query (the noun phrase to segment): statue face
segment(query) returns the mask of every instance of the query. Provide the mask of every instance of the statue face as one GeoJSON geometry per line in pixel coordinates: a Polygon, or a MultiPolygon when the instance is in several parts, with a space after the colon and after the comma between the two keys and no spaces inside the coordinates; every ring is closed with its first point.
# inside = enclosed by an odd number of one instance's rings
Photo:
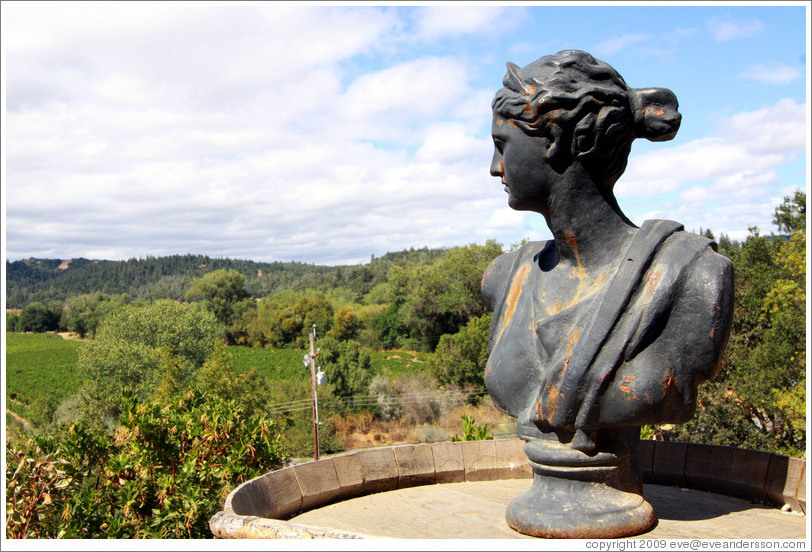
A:
{"type": "Polygon", "coordinates": [[[539,212],[544,210],[551,187],[557,175],[548,162],[548,152],[552,144],[549,139],[542,136],[531,136],[526,134],[511,121],[494,113],[492,132],[495,149],[490,171],[491,175],[500,177],[509,196],[508,203],[511,208],[518,210],[529,210],[539,212]]]}

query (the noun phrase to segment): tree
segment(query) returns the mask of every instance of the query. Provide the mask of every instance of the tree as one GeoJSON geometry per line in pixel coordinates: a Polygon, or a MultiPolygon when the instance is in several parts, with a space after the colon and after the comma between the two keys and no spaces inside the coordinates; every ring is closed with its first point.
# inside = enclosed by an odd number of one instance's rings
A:
{"type": "Polygon", "coordinates": [[[61,312],[61,303],[57,302],[52,302],[47,306],[40,302],[34,302],[25,306],[20,313],[18,325],[21,331],[26,332],[43,333],[49,331],[56,331],[59,327],[59,323],[61,312]]]}
{"type": "Polygon", "coordinates": [[[773,222],[778,228],[780,232],[785,232],[791,234],[797,231],[806,229],[806,219],[805,215],[806,201],[806,193],[798,188],[793,195],[784,197],[784,200],[780,206],[775,209],[773,222]]]}
{"type": "Polygon", "coordinates": [[[251,321],[249,328],[250,338],[253,343],[263,346],[280,347],[286,346],[303,348],[308,346],[308,337],[314,323],[321,335],[329,331],[332,325],[334,312],[330,303],[322,293],[310,294],[286,291],[269,296],[258,305],[256,316],[251,321]]]}
{"type": "Polygon", "coordinates": [[[766,450],[793,455],[803,455],[805,450],[806,358],[806,254],[804,193],[798,193],[785,199],[784,204],[776,210],[776,224],[785,230],[794,230],[789,241],[780,237],[760,235],[757,228],[751,228],[747,240],[731,252],[735,277],[735,305],[731,336],[715,381],[699,387],[697,414],[692,421],[668,433],[680,439],[766,450]]]}
{"type": "Polygon", "coordinates": [[[20,319],[19,314],[6,311],[6,332],[20,332],[20,319]]]}
{"type": "Polygon", "coordinates": [[[351,399],[368,394],[369,386],[374,375],[369,354],[361,348],[360,344],[354,341],[339,341],[331,337],[326,337],[319,341],[320,352],[317,360],[326,375],[328,382],[332,384],[336,397],[343,399],[347,398],[351,399]]]}
{"type": "Polygon", "coordinates": [[[327,333],[328,336],[336,338],[338,340],[352,340],[356,338],[363,325],[356,315],[352,307],[348,305],[337,308],[334,314],[332,327],[327,333]]]}
{"type": "Polygon", "coordinates": [[[244,276],[235,270],[219,269],[194,280],[187,295],[188,300],[202,300],[207,309],[212,312],[215,316],[226,329],[226,340],[229,345],[237,342],[233,331],[236,320],[235,314],[237,310],[237,305],[248,297],[244,276]]]}
{"type": "Polygon", "coordinates": [[[446,334],[441,337],[434,355],[428,364],[440,384],[446,386],[450,385],[484,387],[484,373],[489,355],[488,346],[488,336],[492,314],[486,314],[482,316],[470,319],[468,323],[455,334],[446,334]]]}
{"type": "Polygon", "coordinates": [[[492,260],[503,252],[501,245],[494,241],[489,241],[483,246],[474,244],[449,250],[445,255],[430,263],[413,264],[406,269],[391,272],[390,277],[397,294],[404,298],[399,312],[412,337],[418,340],[419,347],[423,350],[433,351],[442,335],[455,333],[472,317],[481,316],[487,312],[480,290],[482,275],[492,260]]]}
{"type": "Polygon", "coordinates": [[[397,299],[388,306],[385,311],[378,314],[370,320],[370,325],[372,329],[377,335],[377,340],[380,345],[387,349],[394,349],[402,346],[409,335],[409,329],[403,321],[403,317],[400,310],[403,304],[403,299],[397,299]]]}
{"type": "Polygon", "coordinates": [[[83,338],[88,334],[94,336],[100,322],[106,314],[130,302],[129,296],[125,294],[117,295],[107,295],[99,293],[85,294],[68,298],[61,316],[60,324],[64,329],[77,333],[83,338]]]}
{"type": "Polygon", "coordinates": [[[222,327],[212,314],[197,304],[182,304],[169,300],[160,300],[147,305],[126,305],[105,318],[98,330],[95,339],[85,343],[79,352],[78,367],[88,385],[85,392],[92,408],[100,408],[103,414],[116,416],[119,409],[116,398],[125,390],[131,391],[138,400],[144,400],[161,386],[163,394],[169,389],[179,389],[185,387],[214,351],[216,346],[224,341],[222,327]]]}

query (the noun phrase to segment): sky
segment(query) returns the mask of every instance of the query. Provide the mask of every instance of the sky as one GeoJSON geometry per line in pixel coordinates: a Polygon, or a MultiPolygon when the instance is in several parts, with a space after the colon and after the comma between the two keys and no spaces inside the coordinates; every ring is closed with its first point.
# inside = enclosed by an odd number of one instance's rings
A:
{"type": "Polygon", "coordinates": [[[755,225],[763,233],[778,232],[770,220],[782,197],[809,186],[808,2],[746,4],[585,3],[455,3],[416,5],[401,3],[244,3],[239,6],[197,2],[2,2],[3,162],[4,256],[8,259],[81,257],[114,260],[189,253],[259,261],[293,261],[332,265],[364,263],[389,251],[425,247],[449,247],[496,240],[507,248],[523,239],[542,240],[552,237],[541,215],[510,210],[501,182],[488,173],[492,154],[490,105],[510,61],[521,66],[564,49],[582,49],[615,67],[631,87],[669,87],[678,97],[683,121],[675,140],[664,142],[635,141],[627,169],[614,188],[621,209],[638,225],[650,217],[677,220],[690,230],[708,229],[741,241],[755,225]]]}

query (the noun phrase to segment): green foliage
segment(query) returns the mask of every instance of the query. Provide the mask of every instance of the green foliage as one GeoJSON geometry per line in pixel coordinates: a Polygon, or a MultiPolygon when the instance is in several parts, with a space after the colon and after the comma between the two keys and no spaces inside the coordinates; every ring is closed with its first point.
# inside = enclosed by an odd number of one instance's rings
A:
{"type": "Polygon", "coordinates": [[[412,337],[418,339],[421,349],[433,351],[442,335],[456,333],[470,318],[484,315],[487,311],[481,296],[480,289],[482,274],[491,261],[503,252],[501,245],[490,240],[483,246],[474,244],[450,250],[446,254],[430,264],[413,265],[407,270],[393,272],[389,277],[396,289],[402,290],[405,302],[399,310],[412,337]]]}
{"type": "Polygon", "coordinates": [[[113,294],[126,293],[136,300],[154,300],[164,298],[179,300],[184,298],[193,279],[215,270],[233,269],[245,276],[248,293],[255,298],[279,291],[313,284],[320,275],[332,272],[336,268],[293,262],[258,263],[251,261],[228,259],[215,259],[200,255],[177,255],[157,258],[149,256],[143,259],[130,259],[126,261],[91,261],[87,259],[73,259],[69,261],[41,259],[28,259],[6,263],[7,277],[7,307],[20,308],[31,302],[56,299],[62,302],[71,296],[96,293],[113,294]]]}
{"type": "Polygon", "coordinates": [[[51,421],[49,414],[53,413],[54,406],[79,388],[82,380],[75,368],[78,356],[79,342],[64,340],[56,334],[18,334],[8,333],[6,337],[6,365],[5,376],[7,403],[7,408],[30,421],[33,425],[42,427],[51,421]]]}
{"type": "Polygon", "coordinates": [[[333,321],[333,307],[322,293],[281,292],[264,299],[258,306],[255,319],[251,320],[249,329],[252,343],[262,346],[279,347],[289,346],[303,348],[308,346],[308,337],[314,323],[321,334],[329,331],[333,321]]]}
{"type": "Polygon", "coordinates": [[[232,402],[189,391],[185,395],[163,403],[138,403],[130,393],[120,397],[122,415],[114,436],[84,424],[75,424],[60,433],[19,443],[7,443],[7,535],[11,538],[144,538],[211,538],[207,521],[222,504],[227,492],[241,482],[284,465],[286,457],[280,446],[273,423],[258,416],[250,416],[232,402]]]}
{"type": "MultiPolygon", "coordinates": [[[[312,457],[314,449],[311,382],[310,384],[309,370],[307,380],[280,380],[272,382],[267,399],[269,405],[284,405],[269,409],[268,414],[279,427],[281,443],[284,449],[294,456],[305,457],[312,457]]],[[[317,387],[321,427],[319,434],[319,449],[321,453],[337,452],[343,449],[343,441],[335,432],[331,420],[334,411],[324,407],[324,403],[329,401],[333,394],[332,386],[328,384],[317,387]]],[[[298,362],[302,366],[301,357],[298,362]]]]}
{"type": "Polygon", "coordinates": [[[773,222],[778,228],[780,232],[785,232],[791,234],[800,230],[806,230],[806,219],[805,215],[806,203],[806,195],[805,191],[799,189],[791,196],[785,196],[781,205],[775,209],[773,222]]]}
{"type": "Polygon", "coordinates": [[[309,369],[304,368],[302,362],[303,351],[286,348],[268,348],[233,346],[227,349],[232,356],[231,367],[236,372],[256,371],[274,381],[281,380],[297,380],[310,381],[309,369]]]}
{"type": "Polygon", "coordinates": [[[377,340],[383,348],[390,349],[402,347],[409,335],[409,329],[403,320],[401,309],[404,300],[400,299],[390,304],[385,311],[373,317],[370,322],[371,327],[377,334],[377,340]]]}
{"type": "Polygon", "coordinates": [[[47,306],[39,302],[34,302],[30,303],[23,308],[19,316],[19,320],[17,325],[20,331],[27,332],[41,333],[58,330],[61,313],[61,303],[51,301],[47,306]]]}
{"type": "Polygon", "coordinates": [[[7,443],[6,450],[6,538],[61,538],[65,536],[66,530],[58,525],[65,501],[69,500],[71,490],[67,488],[75,481],[71,475],[73,468],[68,461],[53,452],[44,452],[35,440],[29,440],[21,444],[7,443]]]}
{"type": "Polygon", "coordinates": [[[473,417],[469,415],[463,415],[461,418],[462,435],[455,435],[450,438],[451,442],[465,441],[488,440],[493,440],[493,436],[486,423],[477,426],[473,417]]]}
{"type": "Polygon", "coordinates": [[[258,415],[264,412],[268,404],[271,384],[269,378],[264,375],[255,367],[249,367],[238,372],[232,368],[233,356],[230,350],[222,346],[218,346],[204,364],[196,376],[196,384],[198,388],[203,389],[212,396],[238,404],[247,415],[258,415]]]}
{"type": "Polygon", "coordinates": [[[467,386],[484,387],[484,372],[489,355],[488,346],[488,335],[492,314],[486,314],[479,317],[471,318],[466,325],[453,335],[446,334],[441,337],[434,355],[429,362],[430,368],[439,383],[445,386],[454,385],[462,387],[467,386]]]}
{"type": "Polygon", "coordinates": [[[88,334],[95,336],[96,331],[102,319],[111,312],[130,302],[129,296],[125,294],[117,295],[107,295],[97,293],[93,294],[85,294],[68,298],[62,313],[60,324],[65,330],[77,333],[83,338],[88,334]]]}
{"type": "MultiPolygon", "coordinates": [[[[772,451],[797,456],[805,454],[806,348],[806,242],[804,229],[796,229],[789,240],[778,237],[760,235],[757,229],[751,228],[751,234],[744,243],[731,251],[735,276],[735,305],[731,337],[716,380],[700,387],[697,412],[693,420],[666,434],[673,438],[772,451]]],[[[786,229],[796,228],[799,223],[805,225],[805,195],[801,193],[785,199],[784,205],[776,210],[776,222],[786,229]]]]}
{"type": "Polygon", "coordinates": [[[362,326],[361,322],[356,315],[352,307],[345,305],[336,309],[333,318],[333,325],[327,333],[327,336],[340,340],[352,340],[357,338],[362,326]]]}
{"type": "Polygon", "coordinates": [[[176,390],[186,388],[193,377],[223,339],[223,329],[212,314],[195,304],[185,305],[168,300],[160,300],[147,305],[128,305],[107,316],[98,331],[95,339],[85,343],[80,351],[78,362],[79,372],[87,383],[86,394],[91,406],[114,418],[119,407],[112,398],[118,397],[122,391],[131,390],[140,401],[155,392],[171,394],[176,390]]]}
{"type": "Polygon", "coordinates": [[[245,277],[235,270],[220,269],[209,273],[192,281],[187,298],[193,301],[201,300],[206,307],[226,329],[226,343],[231,344],[236,343],[235,326],[236,319],[235,315],[240,310],[237,305],[247,299],[248,295],[245,285],[245,277]]]}
{"type": "Polygon", "coordinates": [[[20,318],[18,313],[7,311],[6,314],[6,332],[17,332],[21,331],[20,329],[19,320],[20,318]]]}
{"type": "Polygon", "coordinates": [[[325,373],[328,380],[333,386],[335,396],[341,398],[353,398],[367,395],[370,384],[374,375],[369,354],[361,348],[360,344],[354,341],[339,341],[330,337],[326,337],[319,341],[320,350],[317,362],[325,373]]]}

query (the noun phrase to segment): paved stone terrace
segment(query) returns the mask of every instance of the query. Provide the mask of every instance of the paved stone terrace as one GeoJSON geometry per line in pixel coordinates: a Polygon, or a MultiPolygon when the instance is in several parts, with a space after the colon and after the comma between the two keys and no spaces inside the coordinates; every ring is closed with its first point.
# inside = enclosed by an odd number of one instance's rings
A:
{"type": "MultiPolygon", "coordinates": [[[[228,497],[223,509],[209,521],[213,535],[226,538],[354,538],[365,537],[428,538],[522,538],[507,527],[503,518],[506,504],[530,485],[531,472],[520,439],[390,446],[351,452],[271,472],[240,485],[228,497]]],[[[647,497],[661,521],[645,537],[674,538],[806,538],[806,460],[763,452],[709,445],[649,441],[641,442],[640,459],[647,497]],[[781,507],[792,509],[793,513],[781,512],[781,507]]]]}
{"type": "MultiPolygon", "coordinates": [[[[509,480],[453,483],[408,488],[355,498],[310,511],[292,518],[290,523],[361,533],[370,536],[410,539],[500,539],[529,538],[510,529],[504,520],[505,508],[510,500],[530,486],[528,479],[509,480]]],[[[743,499],[684,488],[655,485],[645,485],[645,495],[656,511],[659,519],[658,524],[648,533],[632,538],[695,539],[805,539],[807,534],[806,516],[758,504],[743,499]]]]}

